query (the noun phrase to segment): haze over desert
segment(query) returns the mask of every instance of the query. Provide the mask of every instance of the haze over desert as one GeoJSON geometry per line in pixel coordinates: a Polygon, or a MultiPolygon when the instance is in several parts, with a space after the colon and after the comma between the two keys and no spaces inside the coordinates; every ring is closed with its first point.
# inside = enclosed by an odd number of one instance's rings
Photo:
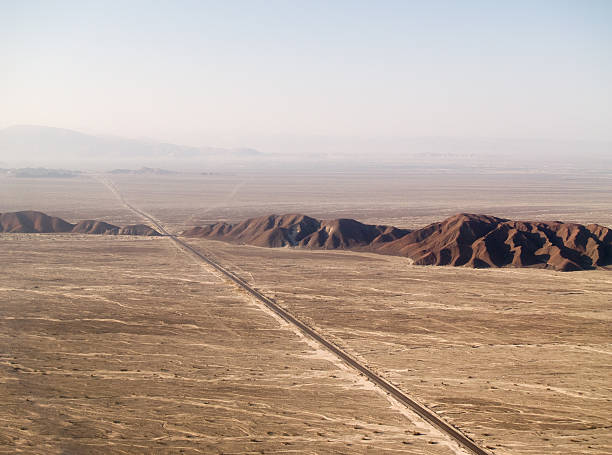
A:
{"type": "Polygon", "coordinates": [[[101,2],[23,0],[0,5],[0,105],[0,454],[63,455],[213,454],[604,455],[612,453],[612,121],[612,3],[602,0],[556,2],[408,1],[355,2],[337,1],[101,2]]]}

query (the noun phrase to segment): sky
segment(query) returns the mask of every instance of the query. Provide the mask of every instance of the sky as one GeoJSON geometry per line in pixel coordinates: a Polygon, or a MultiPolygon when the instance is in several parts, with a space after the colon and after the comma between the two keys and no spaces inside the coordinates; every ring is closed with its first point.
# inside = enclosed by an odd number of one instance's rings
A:
{"type": "Polygon", "coordinates": [[[488,138],[612,141],[612,0],[453,1],[296,1],[56,1],[0,0],[0,128],[16,124],[35,124],[74,129],[91,133],[160,140],[194,146],[253,147],[279,153],[297,144],[336,144],[339,149],[361,141],[398,141],[417,137],[488,138]]]}

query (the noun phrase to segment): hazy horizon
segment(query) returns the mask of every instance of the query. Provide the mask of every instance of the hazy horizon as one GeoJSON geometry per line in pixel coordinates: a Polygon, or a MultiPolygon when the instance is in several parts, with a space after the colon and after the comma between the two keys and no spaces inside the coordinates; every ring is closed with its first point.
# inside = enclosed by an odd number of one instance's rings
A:
{"type": "Polygon", "coordinates": [[[424,138],[468,140],[547,141],[570,144],[582,142],[609,144],[612,140],[612,4],[604,1],[572,2],[406,2],[390,1],[374,4],[359,2],[242,2],[102,3],[67,1],[57,3],[26,1],[0,4],[0,52],[8,70],[0,74],[0,128],[21,124],[66,128],[90,134],[165,142],[193,147],[252,148],[271,154],[295,153],[354,154],[392,150],[400,154],[408,142],[424,138]]]}
{"type": "Polygon", "coordinates": [[[190,146],[146,139],[125,138],[111,135],[91,135],[75,130],[34,125],[17,125],[0,130],[0,168],[69,168],[75,170],[109,170],[116,168],[160,167],[168,170],[197,172],[247,168],[253,170],[320,170],[381,169],[446,170],[480,172],[505,170],[534,172],[583,171],[605,173],[612,165],[612,143],[592,141],[560,141],[536,139],[479,139],[432,137],[410,138],[371,138],[367,139],[345,138],[312,138],[305,140],[286,138],[287,150],[281,153],[247,147],[190,146]]]}

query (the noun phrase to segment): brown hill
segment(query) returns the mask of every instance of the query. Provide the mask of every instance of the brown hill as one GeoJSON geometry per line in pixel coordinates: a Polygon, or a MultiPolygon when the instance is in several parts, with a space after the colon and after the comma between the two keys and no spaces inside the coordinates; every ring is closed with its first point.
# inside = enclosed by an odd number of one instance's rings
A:
{"type": "Polygon", "coordinates": [[[86,220],[80,222],[76,224],[72,230],[72,232],[76,233],[89,234],[118,234],[120,227],[102,221],[92,220],[86,220]]]}
{"type": "Polygon", "coordinates": [[[47,215],[41,212],[35,211],[22,211],[5,213],[0,215],[0,232],[23,233],[53,233],[70,232],[74,226],[63,219],[47,215]]]}
{"type": "Polygon", "coordinates": [[[9,233],[64,233],[101,234],[139,235],[148,236],[159,236],[160,234],[155,230],[148,226],[140,224],[127,226],[123,228],[101,221],[93,220],[88,220],[82,221],[76,224],[72,224],[58,217],[50,216],[38,211],[21,211],[0,214],[0,232],[9,233]]]}
{"type": "Polygon", "coordinates": [[[378,244],[397,239],[409,231],[402,230],[388,226],[367,225],[351,219],[343,219],[322,221],[304,215],[291,214],[282,216],[274,215],[249,219],[238,224],[218,223],[202,227],[196,227],[184,232],[184,236],[209,238],[238,243],[267,247],[281,247],[288,246],[323,249],[366,249],[378,244]]]}
{"type": "Polygon", "coordinates": [[[128,235],[149,236],[160,236],[161,234],[152,228],[146,225],[142,224],[135,225],[129,225],[124,227],[119,230],[118,235],[128,235]]]}
{"type": "Polygon", "coordinates": [[[483,215],[459,214],[414,231],[404,230],[388,226],[367,225],[351,219],[345,219],[322,221],[302,215],[275,215],[250,219],[237,224],[218,223],[185,231],[182,235],[269,247],[290,246],[317,249],[349,249],[410,257],[417,265],[445,265],[479,267],[539,267],[565,271],[588,269],[612,264],[612,231],[604,226],[554,222],[531,222],[515,221],[483,215]]]}
{"type": "Polygon", "coordinates": [[[417,265],[446,265],[478,267],[503,267],[507,266],[524,267],[532,266],[550,268],[563,271],[587,269],[611,264],[612,258],[612,235],[609,229],[602,226],[594,225],[585,226],[571,223],[553,222],[532,222],[514,221],[482,215],[459,214],[440,222],[426,226],[380,248],[378,252],[406,256],[412,258],[417,265]]]}

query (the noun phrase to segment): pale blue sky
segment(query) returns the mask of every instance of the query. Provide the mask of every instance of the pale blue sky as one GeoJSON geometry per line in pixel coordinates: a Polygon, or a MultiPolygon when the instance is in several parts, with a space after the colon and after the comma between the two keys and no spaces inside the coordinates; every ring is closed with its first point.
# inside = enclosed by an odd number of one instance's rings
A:
{"type": "Polygon", "coordinates": [[[278,151],[296,141],[328,138],[332,141],[431,136],[488,138],[492,137],[612,140],[612,1],[330,1],[50,1],[0,0],[0,127],[26,123],[72,128],[89,132],[161,139],[189,145],[252,146],[278,151]]]}

